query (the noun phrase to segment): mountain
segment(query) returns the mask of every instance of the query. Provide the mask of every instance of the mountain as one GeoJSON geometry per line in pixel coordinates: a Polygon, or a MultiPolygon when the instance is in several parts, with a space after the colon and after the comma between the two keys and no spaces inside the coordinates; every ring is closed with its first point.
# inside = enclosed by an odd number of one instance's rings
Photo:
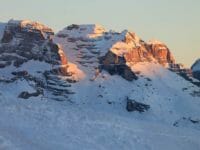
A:
{"type": "Polygon", "coordinates": [[[192,69],[193,75],[194,77],[200,80],[200,59],[196,60],[196,62],[192,65],[192,69]]]}
{"type": "Polygon", "coordinates": [[[92,149],[127,149],[147,150],[151,149],[156,150],[164,149],[183,150],[198,150],[200,147],[199,139],[200,133],[200,113],[199,106],[200,88],[197,83],[200,83],[191,76],[190,70],[181,65],[176,63],[174,56],[166,44],[156,40],[146,42],[134,33],[126,30],[120,32],[108,31],[100,25],[71,25],[67,27],[55,34],[52,29],[40,23],[27,20],[16,21],[11,19],[3,28],[2,37],[0,45],[0,111],[1,115],[0,120],[0,149],[45,149],[51,150],[56,149],[92,149]]]}
{"type": "Polygon", "coordinates": [[[2,39],[3,34],[5,27],[6,23],[1,23],[0,21],[0,39],[2,39]]]}
{"type": "Polygon", "coordinates": [[[52,41],[52,37],[54,34],[53,30],[44,25],[37,22],[33,22],[28,20],[18,21],[14,20],[10,20],[6,25],[1,41],[0,50],[0,59],[1,77],[0,81],[3,83],[9,83],[8,85],[10,88],[10,85],[20,86],[19,91],[17,89],[11,94],[18,94],[14,96],[26,99],[32,97],[36,97],[44,95],[46,93],[54,95],[58,100],[58,96],[63,96],[66,98],[71,92],[66,89],[71,84],[67,83],[73,81],[71,73],[68,68],[72,68],[74,66],[69,65],[66,57],[61,47],[57,44],[52,41]],[[63,76],[67,81],[65,82],[58,77],[63,76]]]}

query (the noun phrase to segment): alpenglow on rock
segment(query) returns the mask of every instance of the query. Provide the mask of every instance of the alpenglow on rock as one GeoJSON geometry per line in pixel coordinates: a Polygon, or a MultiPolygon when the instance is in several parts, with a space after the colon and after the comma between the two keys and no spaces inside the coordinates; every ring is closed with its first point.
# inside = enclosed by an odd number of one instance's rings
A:
{"type": "MultiPolygon", "coordinates": [[[[172,54],[167,46],[161,42],[156,41],[152,41],[147,43],[140,39],[135,33],[131,32],[127,32],[126,30],[119,34],[122,37],[117,42],[113,43],[111,47],[105,56],[101,58],[101,63],[104,69],[108,70],[108,71],[113,73],[113,70],[116,70],[114,66],[119,66],[119,64],[118,60],[124,60],[119,62],[121,66],[123,61],[123,65],[128,66],[126,67],[131,69],[131,67],[135,64],[141,62],[153,62],[158,63],[165,67],[170,67],[171,64],[175,64],[175,60],[172,54]]],[[[129,80],[131,79],[135,79],[135,78],[132,74],[130,79],[130,74],[128,74],[129,76],[127,77],[123,75],[123,77],[129,80]]],[[[132,70],[133,73],[135,71],[133,70],[132,70]]]]}
{"type": "Polygon", "coordinates": [[[167,46],[163,43],[159,41],[155,40],[152,40],[148,42],[148,46],[147,47],[150,52],[153,56],[159,63],[163,65],[170,64],[175,64],[175,60],[174,57],[167,46]]]}
{"type": "Polygon", "coordinates": [[[121,32],[108,31],[103,27],[99,25],[77,25],[73,24],[69,26],[58,32],[56,36],[56,42],[61,43],[65,48],[66,53],[70,56],[71,60],[70,61],[76,64],[81,67],[87,66],[87,68],[92,65],[94,68],[100,66],[101,69],[104,69],[113,74],[120,74],[124,78],[130,80],[135,79],[134,70],[131,69],[134,64],[142,62],[151,62],[158,63],[165,67],[174,66],[171,64],[175,64],[175,60],[172,54],[167,46],[163,43],[158,41],[153,40],[155,41],[145,42],[133,32],[125,30],[121,32]],[[133,72],[131,76],[130,72],[133,72]],[[95,64],[98,62],[99,64],[95,64]]]}

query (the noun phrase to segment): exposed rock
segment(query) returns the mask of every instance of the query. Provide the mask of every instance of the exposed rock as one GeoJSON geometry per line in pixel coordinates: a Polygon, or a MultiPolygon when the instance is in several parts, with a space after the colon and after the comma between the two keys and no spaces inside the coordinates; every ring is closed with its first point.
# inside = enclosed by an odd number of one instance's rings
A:
{"type": "Polygon", "coordinates": [[[134,33],[129,32],[125,30],[121,33],[122,39],[122,41],[119,41],[112,45],[112,48],[111,46],[110,51],[114,53],[114,54],[118,56],[123,57],[125,58],[126,62],[131,63],[145,62],[149,62],[153,60],[153,58],[150,52],[146,49],[145,44],[145,42],[143,41],[134,33]]]}
{"type": "Polygon", "coordinates": [[[26,91],[20,93],[18,97],[24,99],[29,99],[31,97],[37,97],[42,94],[43,94],[43,90],[37,90],[36,92],[30,93],[26,91]]]}
{"type": "MultiPolygon", "coordinates": [[[[71,87],[70,81],[69,83],[70,75],[69,73],[68,78],[63,79],[59,78],[58,73],[59,75],[59,70],[53,70],[51,71],[45,71],[43,74],[45,78],[46,82],[46,87],[47,91],[51,92],[52,94],[52,99],[54,99],[58,101],[59,100],[59,97],[63,97],[68,100],[69,94],[73,94],[75,93],[70,90],[67,88],[71,87]]],[[[61,99],[60,100],[64,99],[63,98],[61,99]]]]}
{"type": "Polygon", "coordinates": [[[12,72],[12,74],[19,77],[23,77],[28,75],[28,72],[26,71],[20,71],[16,72],[12,72]]]}
{"type": "Polygon", "coordinates": [[[191,127],[191,126],[196,129],[199,130],[200,130],[200,120],[197,118],[187,117],[183,117],[178,120],[174,122],[173,126],[178,127],[191,127]]]}
{"type": "Polygon", "coordinates": [[[4,33],[3,37],[1,41],[1,42],[6,43],[10,43],[8,42],[12,41],[13,37],[11,32],[5,30],[4,33]]]}
{"type": "Polygon", "coordinates": [[[129,66],[126,65],[126,61],[125,58],[121,57],[120,57],[109,51],[104,57],[100,58],[100,69],[102,69],[106,70],[112,75],[116,74],[120,75],[124,78],[129,81],[133,81],[131,80],[137,79],[137,77],[134,73],[129,66]]]}
{"type": "Polygon", "coordinates": [[[150,106],[149,105],[137,102],[134,100],[130,100],[132,99],[127,98],[127,104],[126,108],[128,112],[136,111],[140,112],[144,112],[148,110],[149,108],[150,110],[150,106]]]}
{"type": "Polygon", "coordinates": [[[18,71],[14,71],[10,74],[15,75],[14,76],[0,78],[0,82],[6,83],[10,84],[18,80],[27,82],[29,86],[33,88],[37,92],[30,93],[26,91],[20,93],[19,98],[27,99],[31,97],[36,97],[44,93],[48,93],[50,95],[55,95],[51,99],[62,100],[68,100],[68,94],[73,94],[73,92],[67,89],[72,85],[69,84],[76,81],[70,77],[72,76],[68,70],[68,61],[66,55],[65,55],[61,46],[53,42],[52,37],[54,35],[53,30],[44,25],[39,23],[26,20],[18,21],[10,20],[6,26],[0,46],[0,68],[4,68],[12,64],[18,71]],[[37,62],[38,65],[45,64],[45,66],[50,66],[45,70],[41,71],[37,73],[32,73],[31,68],[26,68],[29,70],[22,70],[21,67],[27,63],[31,64],[31,62],[37,62]]]}
{"type": "Polygon", "coordinates": [[[199,81],[200,79],[200,71],[198,72],[199,71],[194,71],[193,74],[194,78],[198,79],[199,81]]]}
{"type": "Polygon", "coordinates": [[[79,25],[73,24],[69,26],[66,28],[68,30],[79,29],[79,25]]]}
{"type": "MultiPolygon", "coordinates": [[[[0,47],[0,54],[5,56],[1,57],[0,56],[0,61],[4,60],[6,56],[7,57],[9,58],[5,61],[12,61],[14,65],[14,66],[18,67],[29,60],[35,60],[44,61],[48,63],[50,63],[54,65],[58,65],[62,63],[60,62],[67,64],[67,60],[63,61],[65,56],[63,55],[62,50],[58,45],[52,42],[51,37],[54,33],[51,29],[37,22],[26,21],[16,21],[12,20],[10,21],[9,21],[5,28],[4,35],[3,33],[2,43],[0,47]]],[[[3,64],[2,67],[4,67],[3,64]]]]}
{"type": "MultiPolygon", "coordinates": [[[[126,68],[129,68],[136,63],[141,62],[156,62],[164,66],[164,67],[168,67],[172,70],[173,70],[170,65],[175,65],[175,60],[168,47],[164,44],[160,42],[156,41],[152,41],[148,43],[145,42],[138,37],[135,33],[129,32],[125,30],[119,35],[122,37],[121,41],[117,41],[117,42],[113,44],[108,53],[103,57],[103,61],[101,61],[101,64],[103,64],[103,68],[113,74],[117,74],[113,72],[117,72],[114,70],[120,70],[126,66],[126,68]],[[118,66],[119,67],[114,67],[114,66],[118,66]]],[[[181,69],[177,70],[180,72],[184,72],[189,74],[189,70],[179,70],[181,69]]],[[[123,71],[122,75],[126,78],[128,77],[126,76],[123,71]]],[[[129,70],[130,73],[131,69],[126,69],[124,70],[129,70]]],[[[133,80],[130,77],[129,80],[133,80]]],[[[132,78],[134,78],[133,75],[132,78]]]]}
{"type": "Polygon", "coordinates": [[[156,60],[161,64],[165,66],[167,64],[175,64],[175,60],[172,54],[167,46],[163,43],[159,41],[151,41],[147,43],[147,48],[156,60]]]}

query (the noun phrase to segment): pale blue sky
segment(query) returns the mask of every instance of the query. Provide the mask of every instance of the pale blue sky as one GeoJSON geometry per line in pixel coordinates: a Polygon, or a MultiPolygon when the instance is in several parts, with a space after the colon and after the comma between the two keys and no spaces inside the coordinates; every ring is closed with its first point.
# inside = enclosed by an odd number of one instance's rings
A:
{"type": "Polygon", "coordinates": [[[113,29],[119,31],[125,29],[129,29],[135,32],[146,41],[150,39],[159,39],[167,44],[175,56],[176,60],[190,66],[194,61],[196,59],[200,57],[200,0],[0,0],[0,22],[7,22],[10,18],[19,19],[29,19],[41,22],[48,25],[57,31],[72,23],[82,24],[95,23],[101,24],[108,29],[113,29]]]}

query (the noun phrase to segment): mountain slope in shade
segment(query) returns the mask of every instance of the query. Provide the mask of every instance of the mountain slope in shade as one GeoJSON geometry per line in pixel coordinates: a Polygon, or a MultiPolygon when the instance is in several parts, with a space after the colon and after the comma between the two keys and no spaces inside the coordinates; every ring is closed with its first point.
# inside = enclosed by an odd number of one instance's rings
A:
{"type": "Polygon", "coordinates": [[[185,150],[200,150],[200,145],[199,141],[200,133],[200,113],[199,106],[200,88],[191,82],[186,80],[173,71],[170,71],[171,66],[176,66],[175,61],[169,49],[165,44],[157,41],[145,42],[134,33],[126,30],[120,33],[112,31],[108,31],[99,25],[72,25],[59,32],[54,36],[53,32],[48,36],[50,29],[29,21],[12,21],[10,22],[21,30],[7,30],[12,40],[6,43],[1,41],[0,51],[1,55],[0,62],[8,65],[0,68],[0,111],[1,115],[0,120],[0,149],[45,149],[50,150],[58,149],[62,150],[69,149],[92,149],[117,149],[158,150],[162,149],[185,150]],[[31,96],[25,100],[19,96],[23,91],[27,91],[31,96]],[[27,60],[17,66],[13,64],[18,58],[27,60]],[[38,96],[34,94],[38,86],[44,92],[38,96]],[[127,103],[131,101],[132,112],[127,111],[127,103]],[[144,105],[149,106],[144,112],[139,111],[144,105]],[[35,45],[33,47],[25,49],[27,45],[35,45]],[[48,54],[44,55],[40,53],[47,50],[48,54]],[[38,57],[32,59],[34,52],[38,57]],[[26,24],[22,27],[18,23],[26,24]],[[6,59],[15,56],[11,60],[6,59]],[[135,105],[140,108],[137,110],[135,105]],[[28,74],[22,74],[28,72],[28,74]]]}
{"type": "Polygon", "coordinates": [[[0,41],[2,38],[5,27],[6,24],[5,23],[1,23],[0,21],[0,41]]]}
{"type": "Polygon", "coordinates": [[[192,66],[192,69],[194,77],[200,80],[200,59],[199,59],[197,60],[196,61],[192,66]]]}

